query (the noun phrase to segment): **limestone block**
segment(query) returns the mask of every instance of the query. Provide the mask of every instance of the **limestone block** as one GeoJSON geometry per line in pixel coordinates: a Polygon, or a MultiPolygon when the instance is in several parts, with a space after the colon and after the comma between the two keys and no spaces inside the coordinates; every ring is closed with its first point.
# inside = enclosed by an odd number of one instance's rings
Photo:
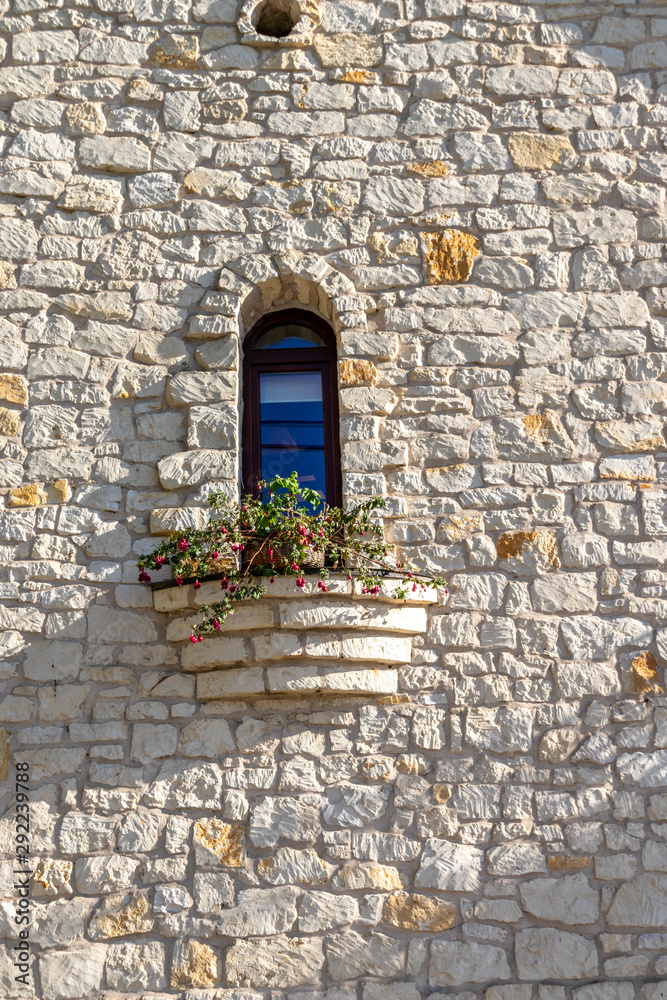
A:
{"type": "Polygon", "coordinates": [[[392,890],[404,888],[407,880],[395,867],[377,864],[367,864],[349,863],[342,866],[333,877],[332,886],[337,889],[362,890],[392,890]]]}
{"type": "Polygon", "coordinates": [[[181,732],[179,751],[183,756],[213,758],[235,751],[235,742],[228,723],[221,719],[212,719],[210,720],[200,720],[185,727],[181,732]]]}
{"type": "Polygon", "coordinates": [[[118,212],[122,202],[122,181],[95,177],[74,177],[67,185],[58,202],[59,206],[70,211],[82,211],[100,213],[118,212]]]}
{"type": "Polygon", "coordinates": [[[252,642],[256,660],[263,660],[282,659],[292,657],[300,657],[302,653],[302,641],[300,637],[294,634],[283,632],[271,632],[267,634],[258,636],[253,638],[252,642]]]}
{"type": "Polygon", "coordinates": [[[40,688],[37,693],[39,709],[38,713],[41,721],[51,721],[75,719],[80,715],[81,707],[90,693],[90,685],[84,684],[64,684],[57,686],[40,688]]]}
{"type": "Polygon", "coordinates": [[[599,892],[591,887],[585,874],[577,874],[558,879],[543,878],[531,880],[520,885],[521,903],[526,911],[541,919],[563,923],[567,925],[596,923],[599,915],[599,892]]]}
{"type": "Polygon", "coordinates": [[[533,605],[537,611],[548,612],[575,612],[594,611],[597,607],[597,575],[593,573],[574,574],[570,573],[561,573],[556,576],[536,580],[532,585],[533,605]]]}
{"type": "Polygon", "coordinates": [[[174,989],[185,989],[189,988],[202,989],[216,985],[220,982],[221,968],[221,961],[219,953],[207,945],[193,939],[176,941],[172,960],[170,978],[170,986],[174,989]]]}
{"type": "Polygon", "coordinates": [[[195,486],[211,480],[230,480],[234,478],[236,465],[235,452],[223,452],[203,449],[195,451],[177,453],[164,458],[158,462],[158,473],[163,489],[177,489],[183,486],[195,486]]]}
{"type": "Polygon", "coordinates": [[[104,169],[114,173],[133,173],[146,170],[150,167],[150,151],[148,147],[134,139],[103,137],[83,138],[79,144],[79,155],[84,166],[99,169],[104,169]]]}
{"type": "Polygon", "coordinates": [[[639,785],[640,787],[657,788],[667,780],[667,750],[659,750],[655,752],[624,754],[617,759],[617,768],[621,779],[625,782],[639,785]]]}
{"type": "Polygon", "coordinates": [[[0,224],[0,244],[3,248],[3,256],[16,260],[20,260],[35,257],[37,250],[37,235],[33,223],[27,220],[9,219],[1,219],[0,224]]]}
{"type": "Polygon", "coordinates": [[[379,694],[394,694],[398,688],[398,678],[396,670],[386,669],[369,669],[351,670],[323,667],[317,676],[311,667],[292,667],[279,671],[273,668],[268,674],[268,690],[314,690],[318,689],[341,692],[358,693],[369,692],[379,694]]]}
{"type": "Polygon", "coordinates": [[[388,631],[413,633],[425,632],[427,627],[427,614],[425,609],[412,607],[384,607],[370,603],[363,605],[359,602],[352,604],[345,604],[332,601],[318,602],[305,600],[301,601],[296,600],[289,603],[280,603],[280,617],[281,625],[293,628],[317,628],[322,627],[335,628],[361,626],[367,629],[382,629],[388,631]]]}
{"type": "MultiPolygon", "coordinates": [[[[490,899],[486,900],[481,900],[475,904],[475,917],[484,920],[492,920],[500,922],[515,923],[521,919],[522,913],[520,906],[512,900],[497,899],[499,900],[490,899]]],[[[519,990],[516,991],[521,995],[519,990]]]]}
{"type": "Polygon", "coordinates": [[[155,641],[158,637],[155,629],[152,623],[145,614],[99,606],[92,606],[88,613],[88,630],[89,640],[95,642],[112,642],[143,643],[155,641]]]}
{"type": "Polygon", "coordinates": [[[147,806],[174,810],[187,809],[205,809],[218,810],[220,806],[222,786],[222,776],[218,765],[214,763],[197,764],[172,760],[163,764],[157,776],[145,794],[144,801],[147,806]]]}
{"type": "Polygon", "coordinates": [[[421,844],[406,835],[371,831],[359,833],[353,832],[351,840],[351,847],[353,856],[360,859],[392,863],[414,860],[419,854],[421,850],[421,844]]]}
{"type": "Polygon", "coordinates": [[[529,709],[525,709],[502,706],[498,708],[484,708],[468,709],[466,720],[466,741],[475,746],[498,753],[510,753],[530,750],[532,743],[532,714],[529,709]]]}
{"type": "Polygon", "coordinates": [[[550,67],[526,66],[506,67],[490,67],[486,79],[486,87],[493,92],[501,95],[518,96],[528,96],[547,95],[553,91],[555,83],[554,70],[550,67]]]}
{"type": "MultiPolygon", "coordinates": [[[[211,667],[243,662],[248,660],[246,640],[224,636],[217,636],[204,639],[201,643],[192,643],[183,650],[181,660],[184,669],[196,671],[211,667]]],[[[213,678],[221,676],[217,674],[213,674],[208,676],[214,684],[213,678]]],[[[197,680],[205,683],[206,678],[202,677],[197,680]]]]}
{"type": "Polygon", "coordinates": [[[372,976],[391,977],[401,973],[402,963],[399,941],[378,933],[371,933],[367,938],[354,931],[348,931],[332,935],[328,938],[326,946],[327,964],[330,978],[336,981],[351,979],[366,975],[372,976]]]}
{"type": "Polygon", "coordinates": [[[332,32],[325,35],[316,35],[314,41],[315,50],[321,63],[325,68],[345,66],[358,67],[370,67],[378,65],[382,58],[382,44],[380,39],[368,34],[364,35],[342,32],[332,32]]]}
{"type": "Polygon", "coordinates": [[[117,845],[120,850],[135,853],[147,853],[156,847],[160,831],[160,818],[154,814],[134,812],[124,817],[117,834],[117,845]]]}
{"type": "Polygon", "coordinates": [[[61,850],[67,854],[92,853],[113,847],[115,839],[114,819],[87,815],[70,812],[63,818],[59,837],[61,850]]]}
{"type": "Polygon", "coordinates": [[[371,823],[385,812],[389,795],[389,788],[360,788],[356,786],[349,786],[339,785],[327,791],[327,800],[323,806],[323,815],[325,822],[329,825],[344,827],[363,827],[371,823]]]}
{"type": "Polygon", "coordinates": [[[489,945],[435,940],[431,946],[431,958],[429,970],[429,982],[431,986],[458,986],[469,983],[477,983],[511,978],[511,971],[507,961],[506,953],[503,949],[489,945]]]}
{"type": "MultiPolygon", "coordinates": [[[[263,670],[257,667],[245,667],[243,668],[207,672],[197,676],[197,698],[204,701],[225,698],[241,697],[264,693],[265,689],[263,670]]],[[[184,660],[184,668],[188,670],[188,663],[184,660]]]]}
{"type": "Polygon", "coordinates": [[[372,637],[344,638],[341,644],[341,654],[344,659],[363,660],[384,663],[405,663],[411,661],[411,640],[407,638],[372,637]]]}
{"type": "Polygon", "coordinates": [[[16,374],[2,374],[0,377],[0,399],[15,403],[24,404],[27,400],[27,387],[26,382],[23,376],[16,374]]]}
{"type": "Polygon", "coordinates": [[[229,200],[240,201],[245,199],[251,190],[250,185],[236,172],[200,167],[187,173],[184,180],[185,189],[189,192],[212,198],[225,198],[229,200]]]}
{"type": "Polygon", "coordinates": [[[456,910],[453,904],[433,897],[403,892],[394,892],[387,899],[384,906],[383,917],[384,922],[404,930],[431,933],[450,929],[456,923],[456,910]]]}
{"type": "Polygon", "coordinates": [[[274,847],[280,838],[296,841],[315,843],[320,833],[319,801],[317,797],[307,801],[303,798],[265,796],[257,801],[251,810],[250,829],[250,838],[253,844],[262,847],[274,847]]]}
{"type": "Polygon", "coordinates": [[[303,894],[299,902],[298,911],[298,927],[301,932],[311,934],[334,929],[355,922],[359,915],[357,900],[351,897],[316,891],[310,891],[303,894]]]}
{"type": "Polygon", "coordinates": [[[487,865],[489,873],[501,876],[512,876],[523,875],[534,872],[546,872],[546,864],[543,849],[533,844],[507,844],[494,848],[488,852],[487,865]]]}
{"type": "Polygon", "coordinates": [[[577,659],[606,659],[619,647],[624,645],[639,646],[650,644],[654,632],[648,623],[628,618],[616,618],[612,621],[592,616],[579,616],[562,621],[561,632],[567,649],[571,656],[577,659]]]}
{"type": "MultiPolygon", "coordinates": [[[[86,749],[65,749],[56,748],[47,750],[41,749],[36,751],[30,750],[22,752],[22,759],[30,764],[30,772],[32,780],[57,777],[61,779],[66,775],[80,773],[87,754],[86,749]]],[[[14,702],[21,702],[20,706],[12,705],[6,721],[25,721],[30,716],[24,717],[21,711],[25,703],[31,709],[31,702],[27,699],[15,697],[14,702]],[[14,712],[20,717],[15,719],[14,712]]],[[[0,703],[0,714],[6,703],[13,697],[9,696],[0,703]]]]}
{"type": "Polygon", "coordinates": [[[616,668],[600,664],[580,661],[576,663],[561,663],[554,667],[557,687],[562,696],[568,698],[576,698],[587,695],[610,696],[620,693],[620,685],[616,668]]]}
{"type": "Polygon", "coordinates": [[[297,891],[292,888],[278,888],[274,889],[250,889],[239,892],[237,905],[223,913],[217,925],[217,930],[222,936],[240,938],[275,935],[289,932],[296,921],[297,915],[296,903],[297,891]]]}
{"type": "Polygon", "coordinates": [[[322,944],[316,939],[278,937],[270,941],[238,941],[227,950],[225,957],[225,970],[227,982],[232,986],[253,987],[289,988],[318,982],[323,961],[322,944]]]}
{"type": "Polygon", "coordinates": [[[69,861],[52,859],[39,859],[36,863],[32,882],[33,886],[33,894],[36,899],[50,898],[60,895],[68,895],[72,893],[71,881],[74,864],[69,861]]]}
{"type": "Polygon", "coordinates": [[[483,852],[474,847],[452,843],[444,840],[430,839],[426,841],[420,866],[415,877],[415,886],[419,888],[448,889],[458,891],[474,891],[480,886],[483,852]]]}
{"type": "Polygon", "coordinates": [[[597,951],[592,941],[580,935],[565,932],[550,928],[531,928],[517,933],[515,943],[515,955],[519,978],[525,980],[564,979],[568,980],[594,977],[598,972],[597,951]]]}
{"type": "Polygon", "coordinates": [[[319,858],[313,849],[299,850],[288,848],[279,848],[272,857],[263,859],[258,862],[257,869],[260,876],[266,881],[273,885],[282,885],[294,883],[312,886],[326,884],[334,870],[331,865],[319,858]]]}
{"type": "Polygon", "coordinates": [[[161,990],[166,988],[165,964],[165,947],[161,942],[152,941],[140,943],[128,942],[112,944],[108,948],[105,965],[106,980],[109,987],[124,992],[147,989],[152,990],[161,990]]]}
{"type": "Polygon", "coordinates": [[[92,904],[91,900],[76,898],[59,900],[44,904],[36,904],[33,913],[34,926],[44,944],[45,948],[57,946],[68,947],[76,942],[81,943],[84,936],[84,929],[92,904]]]}
{"type": "Polygon", "coordinates": [[[554,765],[561,764],[574,750],[581,739],[576,729],[563,728],[548,731],[541,738],[538,749],[538,758],[554,765]]]}
{"type": "Polygon", "coordinates": [[[83,656],[83,646],[79,643],[61,642],[57,640],[48,640],[34,639],[27,650],[24,669],[26,678],[38,681],[58,681],[76,679],[78,676],[83,656]]]}
{"type": "Polygon", "coordinates": [[[576,163],[577,156],[569,140],[564,137],[534,133],[514,132],[510,134],[508,145],[511,157],[516,167],[523,169],[545,170],[559,167],[570,168],[576,163]]]}
{"type": "Polygon", "coordinates": [[[92,940],[100,940],[148,933],[152,930],[154,922],[148,897],[145,893],[112,895],[102,899],[92,916],[87,929],[92,940]]]}
{"type": "Polygon", "coordinates": [[[51,951],[39,957],[39,972],[44,1000],[74,1000],[100,988],[104,964],[105,948],[98,946],[64,951],[51,951]]]}
{"type": "Polygon", "coordinates": [[[230,867],[238,867],[243,865],[245,857],[244,828],[242,826],[226,823],[216,818],[197,820],[193,827],[193,843],[197,864],[208,867],[219,865],[230,867]]]}
{"type": "Polygon", "coordinates": [[[103,856],[97,856],[88,858],[81,858],[75,861],[75,881],[77,890],[88,895],[121,891],[131,888],[139,862],[125,857],[103,856]]]}
{"type": "Polygon", "coordinates": [[[627,210],[603,207],[587,209],[579,212],[558,213],[554,218],[554,238],[558,247],[573,248],[590,242],[602,244],[615,241],[630,242],[636,240],[636,221],[633,213],[627,210]]]}
{"type": "Polygon", "coordinates": [[[196,873],[194,877],[194,892],[198,912],[209,915],[220,912],[220,907],[229,907],[234,905],[234,884],[230,877],[224,873],[196,873]]]}

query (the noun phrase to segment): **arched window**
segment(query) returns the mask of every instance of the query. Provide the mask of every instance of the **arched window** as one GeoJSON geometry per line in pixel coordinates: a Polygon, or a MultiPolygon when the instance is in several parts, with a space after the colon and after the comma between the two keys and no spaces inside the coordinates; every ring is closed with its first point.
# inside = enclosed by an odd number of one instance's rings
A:
{"type": "Polygon", "coordinates": [[[327,323],[314,314],[304,310],[290,309],[266,315],[251,330],[244,343],[244,391],[243,474],[245,491],[256,493],[258,481],[297,472],[302,485],[315,489],[331,505],[339,505],[342,499],[341,490],[339,427],[335,337],[327,323]]]}

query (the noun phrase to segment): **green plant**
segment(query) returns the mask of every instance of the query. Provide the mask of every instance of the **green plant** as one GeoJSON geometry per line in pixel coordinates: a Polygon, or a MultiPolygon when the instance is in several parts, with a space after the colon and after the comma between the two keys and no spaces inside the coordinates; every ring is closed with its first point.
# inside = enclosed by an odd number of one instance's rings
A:
{"type": "MultiPolygon", "coordinates": [[[[382,527],[371,516],[385,504],[382,498],[374,497],[348,510],[327,506],[313,490],[299,487],[297,475],[294,471],[289,478],[276,477],[269,484],[261,483],[259,497],[246,497],[239,503],[232,502],[221,492],[211,492],[208,499],[214,514],[205,528],[191,528],[171,536],[138,562],[139,582],[150,583],[149,569],[157,570],[169,563],[178,585],[193,579],[195,589],[201,588],[200,579],[223,570],[220,601],[199,606],[204,617],[191,636],[191,642],[201,641],[205,633],[216,632],[237,601],[258,599],[267,592],[267,585],[255,579],[264,576],[272,584],[277,574],[295,576],[297,588],[305,588],[304,564],[320,561],[318,588],[326,593],[329,570],[324,562],[352,579],[352,569],[361,583],[362,594],[379,595],[382,578],[388,571],[399,576],[394,592],[397,597],[406,599],[409,592],[425,587],[426,583],[416,577],[412,569],[401,564],[390,565],[382,527]]],[[[444,587],[445,579],[437,578],[427,582],[444,587]]]]}

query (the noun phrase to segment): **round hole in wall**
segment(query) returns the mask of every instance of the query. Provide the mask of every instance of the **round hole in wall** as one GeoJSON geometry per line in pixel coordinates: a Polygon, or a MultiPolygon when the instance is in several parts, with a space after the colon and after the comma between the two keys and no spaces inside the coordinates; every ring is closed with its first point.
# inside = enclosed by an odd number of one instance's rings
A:
{"type": "Polygon", "coordinates": [[[298,4],[289,0],[264,0],[264,3],[260,4],[257,10],[257,19],[255,23],[255,29],[258,34],[279,38],[289,35],[299,19],[300,15],[298,4]]]}

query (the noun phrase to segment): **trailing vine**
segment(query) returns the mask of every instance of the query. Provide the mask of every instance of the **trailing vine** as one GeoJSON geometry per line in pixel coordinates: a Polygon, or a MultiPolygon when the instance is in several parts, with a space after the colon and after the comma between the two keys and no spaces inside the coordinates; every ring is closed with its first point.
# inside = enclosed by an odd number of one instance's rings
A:
{"type": "Polygon", "coordinates": [[[269,484],[261,483],[259,497],[246,497],[234,503],[220,491],[210,493],[208,499],[213,514],[205,528],[189,528],[170,536],[151,553],[138,560],[139,582],[150,583],[149,572],[170,565],[177,585],[192,581],[196,591],[205,577],[222,573],[220,599],[210,604],[200,604],[200,612],[205,616],[191,636],[191,642],[202,641],[204,634],[217,632],[236,602],[261,598],[278,575],[295,576],[296,587],[302,590],[306,584],[304,568],[318,568],[318,589],[326,593],[331,570],[360,580],[362,595],[379,595],[383,578],[389,572],[398,577],[393,590],[395,597],[406,599],[409,593],[430,585],[446,586],[443,577],[425,581],[416,577],[411,567],[391,562],[382,527],[372,515],[385,505],[382,498],[374,497],[346,510],[325,505],[315,490],[299,487],[297,473],[293,472],[288,478],[276,477],[269,484]]]}

